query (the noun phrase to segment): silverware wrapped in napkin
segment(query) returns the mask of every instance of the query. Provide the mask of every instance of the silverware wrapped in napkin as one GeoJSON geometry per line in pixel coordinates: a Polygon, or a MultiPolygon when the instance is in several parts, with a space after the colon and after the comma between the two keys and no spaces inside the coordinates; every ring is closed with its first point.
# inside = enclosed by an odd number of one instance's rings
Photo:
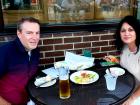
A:
{"type": "Polygon", "coordinates": [[[56,83],[56,81],[57,77],[52,77],[48,75],[44,77],[36,78],[36,79],[34,83],[37,87],[47,87],[52,85],[56,83]]]}

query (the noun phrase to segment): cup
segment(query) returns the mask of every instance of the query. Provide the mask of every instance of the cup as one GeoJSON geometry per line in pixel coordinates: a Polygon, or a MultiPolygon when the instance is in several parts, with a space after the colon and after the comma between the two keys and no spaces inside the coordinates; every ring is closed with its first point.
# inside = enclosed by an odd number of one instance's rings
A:
{"type": "Polygon", "coordinates": [[[114,76],[110,74],[105,74],[104,77],[105,77],[107,89],[111,91],[115,90],[116,86],[116,82],[118,77],[116,76],[114,76]]]}
{"type": "Polygon", "coordinates": [[[92,57],[92,54],[91,49],[83,49],[82,51],[82,55],[88,57],[92,57]]]}
{"type": "Polygon", "coordinates": [[[70,89],[69,76],[69,69],[67,68],[61,67],[63,68],[59,68],[59,96],[61,99],[65,99],[69,98],[71,94],[70,89]]]}

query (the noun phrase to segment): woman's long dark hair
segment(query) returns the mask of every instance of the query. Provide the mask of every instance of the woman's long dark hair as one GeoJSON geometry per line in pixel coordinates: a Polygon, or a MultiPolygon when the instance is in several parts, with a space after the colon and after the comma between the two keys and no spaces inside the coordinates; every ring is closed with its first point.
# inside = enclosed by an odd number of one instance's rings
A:
{"type": "Polygon", "coordinates": [[[123,24],[123,23],[127,23],[132,27],[133,27],[134,30],[136,34],[136,39],[135,43],[137,47],[137,52],[139,50],[140,40],[140,25],[138,20],[133,16],[127,16],[123,18],[118,25],[118,27],[115,34],[115,40],[116,38],[115,42],[117,49],[117,50],[121,51],[123,48],[124,44],[121,39],[120,35],[120,31],[123,24]]]}

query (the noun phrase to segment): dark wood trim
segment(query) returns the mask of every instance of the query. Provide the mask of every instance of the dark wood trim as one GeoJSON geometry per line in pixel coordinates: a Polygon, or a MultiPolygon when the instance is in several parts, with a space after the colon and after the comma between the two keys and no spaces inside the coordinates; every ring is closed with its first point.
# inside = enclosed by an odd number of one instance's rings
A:
{"type": "MultiPolygon", "coordinates": [[[[118,23],[119,22],[97,22],[93,23],[89,23],[91,24],[87,23],[75,24],[71,24],[55,25],[41,25],[41,34],[50,33],[56,33],[67,32],[71,32],[86,31],[90,31],[92,32],[97,31],[110,30],[114,30],[116,27],[118,23]]],[[[0,33],[0,35],[15,35],[16,33],[16,26],[7,26],[6,28],[5,26],[4,32],[0,33]]]]}
{"type": "MultiPolygon", "coordinates": [[[[3,16],[2,9],[0,9],[0,32],[3,32],[4,28],[4,22],[3,19],[4,21],[3,16]]],[[[1,1],[1,0],[0,1],[0,8],[2,8],[1,1]]]]}

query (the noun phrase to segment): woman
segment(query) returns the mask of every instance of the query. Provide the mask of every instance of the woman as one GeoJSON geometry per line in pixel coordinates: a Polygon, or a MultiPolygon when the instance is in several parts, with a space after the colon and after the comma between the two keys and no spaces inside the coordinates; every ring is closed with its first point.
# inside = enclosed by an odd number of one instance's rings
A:
{"type": "Polygon", "coordinates": [[[131,73],[135,76],[136,80],[136,91],[131,95],[129,99],[124,102],[123,105],[134,105],[135,100],[139,98],[137,97],[140,97],[140,46],[140,27],[139,22],[135,17],[131,16],[125,16],[120,22],[116,31],[115,35],[116,41],[116,45],[118,50],[121,51],[120,58],[120,65],[125,68],[131,73]]]}

